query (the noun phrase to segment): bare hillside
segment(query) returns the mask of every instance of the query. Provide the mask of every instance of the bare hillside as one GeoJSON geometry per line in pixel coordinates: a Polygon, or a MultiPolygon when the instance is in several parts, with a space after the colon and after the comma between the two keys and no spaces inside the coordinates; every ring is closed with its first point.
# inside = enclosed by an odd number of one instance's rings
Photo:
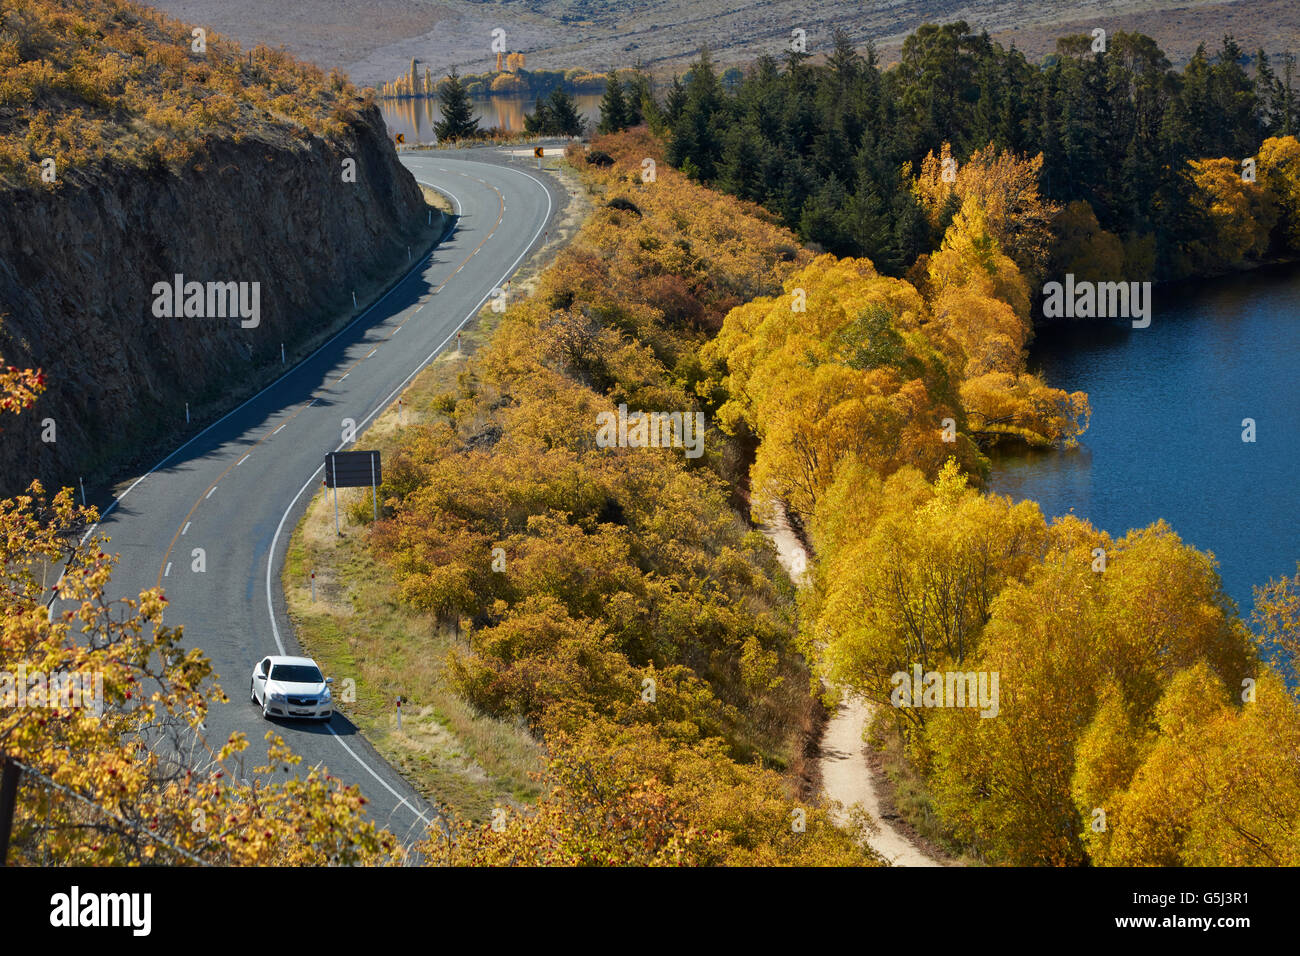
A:
{"type": "Polygon", "coordinates": [[[639,59],[660,75],[681,69],[706,42],[722,64],[746,63],[764,51],[781,52],[795,27],[806,29],[810,53],[827,46],[833,27],[842,26],[859,42],[874,39],[888,62],[905,36],[922,23],[963,19],[1007,45],[1013,42],[1034,60],[1051,49],[1057,36],[1098,26],[1111,30],[1137,30],[1154,36],[1176,64],[1186,59],[1201,40],[1214,49],[1223,33],[1234,33],[1243,49],[1277,52],[1300,47],[1300,5],[1290,0],[1117,0],[1110,2],[967,0],[891,0],[870,4],[849,0],[488,0],[153,0],[153,5],[189,21],[205,23],[244,42],[277,45],[323,66],[345,68],[359,84],[374,84],[403,72],[414,56],[438,73],[457,65],[464,72],[484,71],[492,66],[491,30],[503,28],[509,48],[527,53],[529,67],[545,69],[582,67],[600,70],[626,66],[639,59]]]}

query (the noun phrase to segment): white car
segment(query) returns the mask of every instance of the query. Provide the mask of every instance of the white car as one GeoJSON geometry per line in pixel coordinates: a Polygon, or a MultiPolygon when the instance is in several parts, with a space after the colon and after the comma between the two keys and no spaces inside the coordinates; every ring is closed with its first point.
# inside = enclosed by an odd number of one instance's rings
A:
{"type": "Polygon", "coordinates": [[[334,679],[324,677],[316,663],[310,657],[268,656],[255,665],[250,682],[250,700],[261,707],[264,719],[273,716],[329,720],[334,712],[330,686],[334,679]]]}

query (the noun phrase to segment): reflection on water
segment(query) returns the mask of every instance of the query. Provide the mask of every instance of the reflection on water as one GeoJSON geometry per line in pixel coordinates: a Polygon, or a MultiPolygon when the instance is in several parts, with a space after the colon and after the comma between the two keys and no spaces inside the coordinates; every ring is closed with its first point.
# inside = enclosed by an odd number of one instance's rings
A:
{"type": "Polygon", "coordinates": [[[1091,424],[1078,449],[1000,454],[993,459],[992,489],[1039,502],[1049,517],[1073,512],[1117,536],[1165,517],[1184,541],[1216,555],[1227,592],[1247,616],[1253,604],[1252,586],[1294,572],[1300,556],[1300,444],[1293,435],[1300,408],[1300,273],[1294,268],[1156,290],[1152,325],[1144,330],[1117,324],[1044,331],[1032,348],[1031,365],[1058,388],[1088,391],[1093,409],[1091,424]],[[1242,442],[1242,420],[1256,420],[1257,442],[1242,442]]]}
{"type": "MultiPolygon", "coordinates": [[[[379,104],[390,135],[404,134],[407,144],[436,142],[433,125],[441,120],[439,99],[433,98],[379,100],[379,104]]],[[[482,129],[497,127],[512,132],[522,132],[524,125],[524,114],[534,111],[536,100],[533,96],[513,94],[470,99],[482,129]]],[[[599,106],[602,95],[587,93],[573,96],[578,108],[592,130],[599,119],[599,106]]]]}

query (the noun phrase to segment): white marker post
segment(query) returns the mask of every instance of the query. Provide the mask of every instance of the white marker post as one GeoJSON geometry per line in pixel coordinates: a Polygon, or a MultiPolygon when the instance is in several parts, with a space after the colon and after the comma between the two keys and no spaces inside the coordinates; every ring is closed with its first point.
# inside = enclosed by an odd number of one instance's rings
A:
{"type": "Polygon", "coordinates": [[[401,712],[402,698],[399,696],[396,703],[396,711],[397,729],[400,733],[402,727],[401,720],[401,712]]]}
{"type": "Polygon", "coordinates": [[[357,306],[357,302],[356,298],[355,291],[352,291],[352,296],[354,304],[354,308],[358,307],[357,306]]]}
{"type": "Polygon", "coordinates": [[[86,497],[84,487],[84,481],[79,475],[79,482],[81,493],[82,505],[83,509],[86,505],[86,497]]]}
{"type": "Polygon", "coordinates": [[[282,358],[282,365],[286,364],[285,344],[282,342],[281,348],[282,358]]]}
{"type": "Polygon", "coordinates": [[[315,602],[316,598],[315,583],[315,574],[313,570],[310,575],[311,601],[315,602]]]}
{"type": "Polygon", "coordinates": [[[185,406],[186,423],[189,424],[190,422],[190,413],[188,405],[186,401],[185,406]]]}

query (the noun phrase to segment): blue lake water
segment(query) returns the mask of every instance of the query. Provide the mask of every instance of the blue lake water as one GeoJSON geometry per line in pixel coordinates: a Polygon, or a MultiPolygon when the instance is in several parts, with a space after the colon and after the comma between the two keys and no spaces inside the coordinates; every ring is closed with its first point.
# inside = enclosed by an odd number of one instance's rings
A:
{"type": "Polygon", "coordinates": [[[1049,517],[1073,512],[1116,536],[1164,517],[1184,541],[1216,555],[1226,590],[1247,619],[1253,605],[1252,586],[1295,572],[1300,548],[1300,268],[1288,266],[1225,279],[1155,288],[1151,327],[1133,330],[1128,324],[1082,325],[1040,331],[1031,348],[1030,368],[1043,373],[1051,386],[1088,392],[1093,411],[1090,427],[1075,450],[1002,452],[994,456],[991,486],[997,492],[1038,501],[1049,517]],[[1243,420],[1255,419],[1256,442],[1242,442],[1243,420]]]}

